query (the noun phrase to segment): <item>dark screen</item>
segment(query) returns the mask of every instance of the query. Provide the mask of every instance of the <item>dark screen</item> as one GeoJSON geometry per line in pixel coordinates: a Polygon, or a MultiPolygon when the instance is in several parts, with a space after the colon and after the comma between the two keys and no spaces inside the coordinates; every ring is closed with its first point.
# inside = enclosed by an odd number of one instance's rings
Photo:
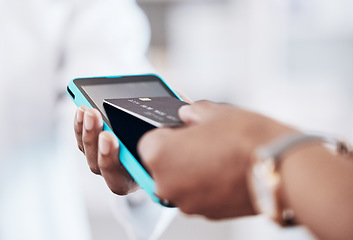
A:
{"type": "Polygon", "coordinates": [[[105,111],[103,107],[103,100],[106,99],[120,98],[139,97],[159,97],[172,96],[170,92],[163,86],[161,82],[157,81],[150,81],[144,82],[138,81],[140,82],[135,82],[111,83],[95,85],[82,85],[82,88],[86,93],[92,100],[96,106],[105,116],[107,118],[105,111]]]}

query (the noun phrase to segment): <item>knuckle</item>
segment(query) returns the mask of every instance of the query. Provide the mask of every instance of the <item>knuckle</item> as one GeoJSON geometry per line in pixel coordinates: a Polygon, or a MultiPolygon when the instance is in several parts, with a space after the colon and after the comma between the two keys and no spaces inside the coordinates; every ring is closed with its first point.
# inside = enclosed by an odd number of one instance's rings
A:
{"type": "Polygon", "coordinates": [[[95,166],[90,166],[90,168],[91,172],[97,175],[100,175],[101,173],[99,168],[95,166]]]}
{"type": "Polygon", "coordinates": [[[85,154],[84,148],[81,144],[77,143],[79,144],[77,145],[79,150],[83,153],[85,154]]]}
{"type": "Polygon", "coordinates": [[[85,135],[82,139],[82,141],[85,147],[88,148],[86,147],[90,147],[94,146],[94,138],[93,138],[89,136],[85,135]]]}
{"type": "Polygon", "coordinates": [[[117,186],[113,186],[115,187],[110,187],[110,190],[115,194],[120,196],[124,196],[128,194],[129,192],[129,188],[125,186],[126,187],[119,186],[121,187],[117,186]]]}

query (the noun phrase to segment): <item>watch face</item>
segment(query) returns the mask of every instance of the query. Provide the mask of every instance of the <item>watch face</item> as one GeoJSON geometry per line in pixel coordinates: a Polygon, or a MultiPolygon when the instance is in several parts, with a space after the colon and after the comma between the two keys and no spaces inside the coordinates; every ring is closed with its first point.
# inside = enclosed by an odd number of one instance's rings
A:
{"type": "Polygon", "coordinates": [[[275,194],[277,190],[279,181],[279,177],[278,173],[274,171],[274,166],[273,161],[256,161],[253,166],[250,172],[249,176],[250,192],[255,209],[258,213],[263,214],[273,219],[273,218],[277,217],[277,200],[275,194]]]}

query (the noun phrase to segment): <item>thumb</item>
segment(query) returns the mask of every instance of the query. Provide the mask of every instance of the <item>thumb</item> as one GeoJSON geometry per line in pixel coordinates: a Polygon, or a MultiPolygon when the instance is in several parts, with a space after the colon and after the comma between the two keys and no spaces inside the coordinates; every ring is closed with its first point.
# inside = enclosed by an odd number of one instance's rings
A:
{"type": "Polygon", "coordinates": [[[180,108],[178,112],[179,116],[179,117],[184,123],[189,124],[194,124],[203,122],[207,120],[209,115],[212,110],[214,104],[208,101],[198,101],[200,102],[196,102],[189,105],[185,105],[180,108]]]}

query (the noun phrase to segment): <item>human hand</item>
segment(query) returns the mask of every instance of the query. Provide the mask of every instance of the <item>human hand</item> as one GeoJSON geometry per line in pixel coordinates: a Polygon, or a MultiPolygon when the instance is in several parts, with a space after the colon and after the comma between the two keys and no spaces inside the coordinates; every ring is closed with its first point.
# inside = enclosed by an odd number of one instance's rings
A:
{"type": "MultiPolygon", "coordinates": [[[[99,175],[102,175],[106,183],[112,192],[119,195],[125,195],[139,189],[139,187],[121,163],[119,159],[119,144],[118,140],[113,133],[107,131],[103,131],[103,122],[101,114],[98,110],[84,106],[80,106],[76,112],[74,123],[74,127],[77,144],[79,149],[85,154],[87,162],[92,172],[99,175]]],[[[183,101],[191,103],[192,101],[187,97],[181,93],[177,92],[183,101]]]]}
{"type": "Polygon", "coordinates": [[[186,123],[186,127],[175,129],[159,129],[153,130],[144,135],[140,141],[138,147],[139,153],[145,165],[150,172],[156,183],[158,196],[162,199],[166,199],[176,205],[184,212],[190,214],[200,214],[212,219],[220,219],[254,214],[254,210],[250,200],[246,175],[249,168],[252,153],[257,147],[278,137],[294,130],[261,115],[253,113],[225,104],[218,104],[202,101],[191,105],[182,107],[179,112],[180,118],[186,123]]]}
{"type": "Polygon", "coordinates": [[[74,123],[74,127],[78,148],[85,154],[87,162],[92,172],[96,174],[102,175],[106,183],[112,192],[119,195],[125,195],[138,189],[139,187],[120,162],[119,157],[119,143],[115,135],[107,131],[103,131],[103,122],[102,117],[99,111],[95,109],[82,106],[80,106],[76,112],[74,123]]]}

